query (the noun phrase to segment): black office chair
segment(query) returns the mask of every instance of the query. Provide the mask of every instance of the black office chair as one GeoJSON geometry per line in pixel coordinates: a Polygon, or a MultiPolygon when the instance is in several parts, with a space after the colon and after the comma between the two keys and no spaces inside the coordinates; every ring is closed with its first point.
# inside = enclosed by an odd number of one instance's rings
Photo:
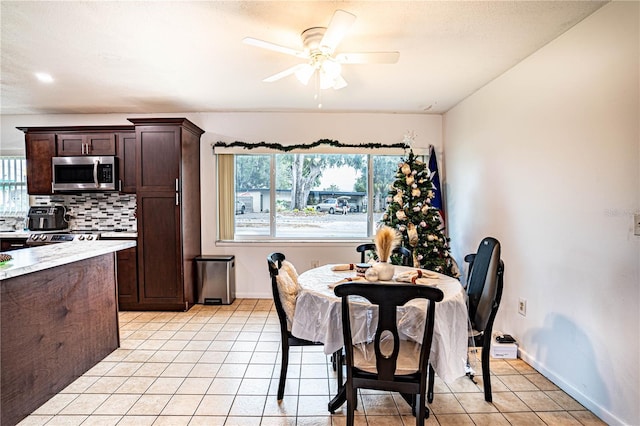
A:
{"type": "MultiPolygon", "coordinates": [[[[398,246],[392,251],[392,255],[391,259],[393,264],[396,257],[395,255],[399,255],[399,264],[405,266],[413,266],[413,255],[412,250],[406,247],[402,246],[398,246]]],[[[367,252],[376,253],[376,247],[374,243],[364,243],[356,247],[356,251],[361,254],[361,263],[365,263],[365,257],[367,252]]]]}
{"type": "MultiPolygon", "coordinates": [[[[280,325],[282,352],[281,368],[277,396],[278,400],[283,400],[286,377],[286,373],[288,368],[289,350],[289,346],[298,346],[321,345],[323,343],[313,342],[298,338],[292,335],[290,329],[290,324],[293,319],[292,317],[295,304],[295,296],[291,295],[292,290],[291,286],[297,284],[291,282],[287,272],[281,271],[282,265],[285,260],[284,254],[275,252],[267,256],[268,267],[271,279],[271,284],[274,302],[280,325]]],[[[339,369],[339,381],[341,381],[341,369],[339,369]]]]}
{"type": "MultiPolygon", "coordinates": [[[[468,311],[472,329],[469,336],[470,344],[476,347],[482,346],[481,364],[482,368],[485,401],[492,402],[492,396],[490,378],[490,350],[493,324],[499,307],[503,289],[504,264],[500,257],[501,249],[499,241],[491,237],[486,237],[481,241],[477,253],[465,256],[465,262],[469,262],[466,289],[468,296],[468,311]]],[[[470,373],[470,378],[474,380],[474,375],[470,373]]]]}
{"type": "Polygon", "coordinates": [[[413,407],[417,425],[422,425],[430,413],[426,406],[427,386],[427,377],[429,373],[429,357],[433,335],[436,302],[443,300],[443,291],[434,287],[417,285],[344,283],[335,287],[334,291],[336,295],[342,298],[342,319],[346,358],[346,371],[347,425],[352,426],[354,422],[354,412],[357,402],[357,389],[362,388],[393,391],[400,392],[413,407]],[[416,298],[423,298],[429,300],[425,318],[425,324],[422,345],[406,340],[400,340],[397,327],[397,308],[416,298]],[[361,296],[377,307],[377,325],[373,342],[353,342],[351,330],[351,309],[362,309],[362,303],[351,304],[348,296],[361,296]],[[374,358],[363,356],[368,354],[375,354],[374,358]]]}

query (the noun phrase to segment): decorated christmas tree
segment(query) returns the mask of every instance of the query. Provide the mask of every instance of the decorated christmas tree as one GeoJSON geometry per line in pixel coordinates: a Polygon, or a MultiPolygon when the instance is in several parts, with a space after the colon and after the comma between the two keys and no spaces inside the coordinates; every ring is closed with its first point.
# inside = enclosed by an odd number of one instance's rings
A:
{"type": "Polygon", "coordinates": [[[442,273],[451,276],[456,276],[457,272],[454,267],[454,262],[450,255],[449,240],[444,233],[444,228],[439,210],[430,204],[435,195],[430,171],[427,164],[417,159],[413,152],[409,151],[408,156],[399,166],[395,180],[390,189],[387,199],[388,205],[386,213],[382,216],[382,223],[396,229],[402,234],[403,240],[402,245],[413,250],[414,266],[442,273]]]}

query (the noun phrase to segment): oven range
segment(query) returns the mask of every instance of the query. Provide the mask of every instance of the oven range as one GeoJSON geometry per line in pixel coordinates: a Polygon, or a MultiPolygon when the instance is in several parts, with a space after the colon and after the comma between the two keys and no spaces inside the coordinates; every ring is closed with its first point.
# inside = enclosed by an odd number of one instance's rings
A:
{"type": "Polygon", "coordinates": [[[77,241],[92,242],[100,239],[100,234],[96,233],[68,233],[33,233],[29,235],[26,244],[29,246],[34,246],[58,243],[77,241]]]}

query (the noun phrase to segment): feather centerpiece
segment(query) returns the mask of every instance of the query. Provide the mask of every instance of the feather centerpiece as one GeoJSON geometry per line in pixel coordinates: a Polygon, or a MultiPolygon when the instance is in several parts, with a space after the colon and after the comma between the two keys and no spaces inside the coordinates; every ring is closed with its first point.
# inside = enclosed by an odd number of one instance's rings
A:
{"type": "Polygon", "coordinates": [[[376,232],[374,240],[378,257],[383,262],[388,262],[392,251],[400,244],[402,237],[396,230],[383,224],[376,232]]]}

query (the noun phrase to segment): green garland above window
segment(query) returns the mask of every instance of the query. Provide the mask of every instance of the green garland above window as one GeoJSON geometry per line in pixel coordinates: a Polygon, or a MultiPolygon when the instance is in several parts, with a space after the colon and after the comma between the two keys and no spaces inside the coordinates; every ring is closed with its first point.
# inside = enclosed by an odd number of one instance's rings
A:
{"type": "Polygon", "coordinates": [[[295,150],[300,150],[311,149],[323,145],[327,145],[335,147],[348,148],[361,148],[368,149],[391,148],[397,148],[406,149],[410,148],[408,143],[403,142],[386,145],[378,143],[354,144],[345,144],[334,140],[322,139],[312,143],[296,145],[284,145],[277,143],[269,143],[262,141],[263,142],[251,143],[237,141],[230,143],[219,141],[214,144],[213,148],[219,147],[228,148],[233,148],[238,147],[250,150],[257,148],[267,148],[287,152],[295,150]]]}

